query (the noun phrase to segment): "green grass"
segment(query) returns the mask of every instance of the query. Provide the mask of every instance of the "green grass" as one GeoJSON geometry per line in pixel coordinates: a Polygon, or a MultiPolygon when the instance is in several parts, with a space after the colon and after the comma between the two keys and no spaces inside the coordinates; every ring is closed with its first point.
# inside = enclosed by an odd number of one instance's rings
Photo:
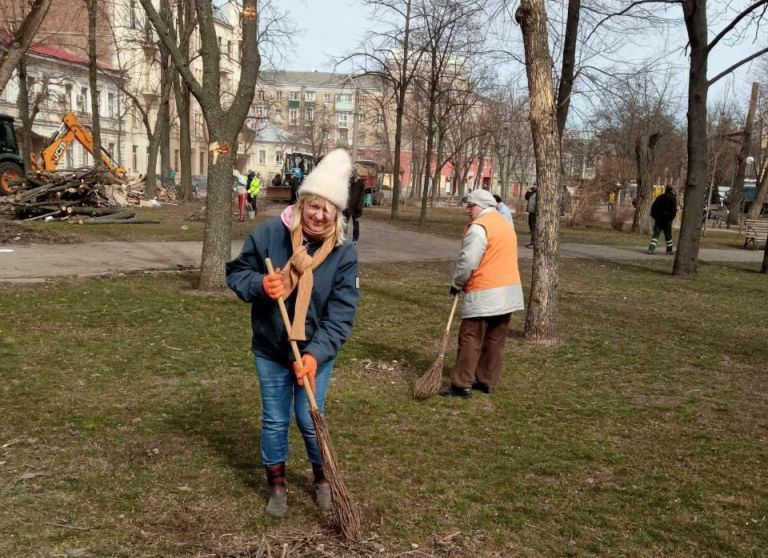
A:
{"type": "MultiPolygon", "coordinates": [[[[477,395],[469,401],[435,398],[419,403],[409,396],[413,380],[431,365],[449,307],[446,264],[364,266],[361,275],[361,305],[354,335],[339,357],[327,406],[331,434],[348,483],[362,509],[366,535],[388,549],[379,556],[411,551],[413,543],[430,556],[761,556],[768,547],[768,484],[766,480],[768,379],[766,375],[768,318],[766,278],[744,269],[702,265],[697,279],[673,278],[658,265],[626,265],[563,261],[560,295],[562,344],[550,350],[527,344],[518,336],[525,316],[514,315],[501,387],[491,396],[477,395]],[[434,542],[461,531],[447,543],[434,542]]],[[[0,488],[0,555],[7,557],[52,556],[246,556],[246,545],[267,535],[278,540],[323,529],[310,497],[310,473],[298,434],[292,426],[290,516],[279,522],[264,516],[265,483],[259,459],[259,393],[249,351],[249,308],[232,297],[200,296],[190,289],[194,277],[176,275],[61,282],[45,286],[3,287],[0,298],[0,488]]]]}
{"type": "MultiPolygon", "coordinates": [[[[364,218],[383,220],[403,229],[431,232],[442,235],[459,237],[466,227],[467,219],[463,207],[439,207],[429,208],[425,225],[419,225],[420,206],[409,205],[406,209],[402,210],[397,221],[391,221],[390,217],[391,207],[373,207],[364,209],[364,218]]],[[[630,232],[627,224],[622,232],[612,229],[609,223],[597,222],[590,226],[568,226],[565,221],[561,221],[560,237],[562,242],[570,243],[628,246],[647,246],[650,239],[649,235],[641,235],[630,232]]],[[[709,229],[702,239],[701,246],[707,248],[743,248],[744,235],[723,229],[709,229]]],[[[527,223],[527,214],[518,213],[514,215],[515,227],[519,237],[527,241],[530,235],[527,223]]],[[[676,242],[678,230],[672,231],[676,242]]]]}

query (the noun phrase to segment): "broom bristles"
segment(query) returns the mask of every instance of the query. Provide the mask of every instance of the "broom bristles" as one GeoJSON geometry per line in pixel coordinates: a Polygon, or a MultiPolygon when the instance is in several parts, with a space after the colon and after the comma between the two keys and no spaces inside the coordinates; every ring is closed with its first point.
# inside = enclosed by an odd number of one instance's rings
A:
{"type": "Polygon", "coordinates": [[[425,399],[438,393],[442,383],[444,355],[441,354],[424,375],[417,380],[414,387],[414,396],[418,399],[425,399]]]}
{"type": "Polygon", "coordinates": [[[329,483],[331,495],[333,521],[338,527],[344,537],[350,540],[359,540],[361,536],[361,523],[359,511],[353,500],[343,480],[341,470],[331,441],[326,422],[320,411],[316,409],[310,412],[314,426],[319,447],[321,451],[323,471],[325,476],[329,483]]]}

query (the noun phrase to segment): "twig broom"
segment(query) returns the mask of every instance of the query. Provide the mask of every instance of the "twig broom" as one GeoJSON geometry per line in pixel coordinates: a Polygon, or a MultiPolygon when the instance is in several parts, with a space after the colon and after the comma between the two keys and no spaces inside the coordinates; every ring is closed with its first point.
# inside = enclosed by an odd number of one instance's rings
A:
{"type": "Polygon", "coordinates": [[[454,298],[447,325],[440,343],[438,357],[426,373],[417,380],[414,387],[414,396],[418,399],[425,399],[434,395],[439,391],[442,381],[444,358],[450,333],[451,326],[452,322],[459,298],[457,293],[454,298]]]}
{"type": "MultiPolygon", "coordinates": [[[[330,436],[327,424],[317,405],[313,391],[307,379],[304,385],[310,407],[310,415],[314,426],[319,447],[321,452],[323,472],[329,483],[331,494],[333,520],[345,538],[352,540],[359,540],[361,533],[361,525],[359,511],[343,481],[342,474],[330,436]]],[[[290,337],[291,323],[285,305],[284,300],[281,296],[278,300],[279,308],[287,331],[290,337]]],[[[296,341],[290,340],[291,346],[296,363],[302,361],[300,352],[296,341]]],[[[273,273],[274,269],[270,259],[266,257],[266,265],[269,273],[273,273]]]]}

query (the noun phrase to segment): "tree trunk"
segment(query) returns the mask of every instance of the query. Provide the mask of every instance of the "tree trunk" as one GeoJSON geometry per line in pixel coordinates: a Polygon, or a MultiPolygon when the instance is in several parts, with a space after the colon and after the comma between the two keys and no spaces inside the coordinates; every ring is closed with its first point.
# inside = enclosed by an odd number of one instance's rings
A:
{"type": "Polygon", "coordinates": [[[192,197],[192,182],[191,178],[192,174],[191,169],[192,159],[191,136],[190,113],[190,94],[188,89],[182,80],[174,78],[174,91],[179,122],[179,139],[180,159],[179,163],[180,167],[178,170],[180,179],[179,186],[179,197],[180,201],[189,201],[192,197]]]}
{"type": "Polygon", "coordinates": [[[22,160],[29,166],[31,151],[31,132],[33,124],[33,120],[30,116],[29,97],[28,79],[26,59],[22,56],[18,61],[17,70],[17,74],[19,85],[19,90],[17,100],[17,106],[22,126],[20,132],[22,152],[22,160]]]}
{"type": "Polygon", "coordinates": [[[28,12],[18,29],[10,40],[4,45],[6,48],[0,52],[0,94],[4,89],[16,68],[19,61],[25,54],[37,32],[49,9],[52,0],[34,0],[30,7],[28,12]]]}
{"type": "Polygon", "coordinates": [[[97,45],[96,37],[97,31],[98,0],[86,0],[88,20],[88,51],[89,63],[88,68],[90,91],[91,89],[91,113],[92,121],[91,130],[93,142],[93,153],[94,165],[101,168],[104,164],[101,158],[102,152],[102,148],[100,122],[100,108],[99,104],[100,98],[98,86],[97,45]]]}
{"type": "Polygon", "coordinates": [[[218,290],[224,282],[224,264],[231,259],[232,185],[232,171],[236,157],[236,141],[237,131],[230,132],[208,121],[210,142],[217,142],[219,146],[227,145],[231,147],[228,153],[220,153],[216,156],[217,151],[208,151],[208,180],[209,186],[206,199],[206,208],[207,224],[204,235],[200,282],[199,288],[203,290],[218,290]]]}
{"type": "MultiPolygon", "coordinates": [[[[421,193],[421,208],[419,220],[419,224],[423,225],[426,220],[427,212],[427,203],[429,192],[429,186],[431,182],[432,164],[432,159],[434,144],[434,140],[435,100],[436,91],[435,90],[436,84],[432,84],[430,92],[430,96],[428,112],[427,137],[426,151],[424,161],[423,189],[421,193]]],[[[433,72],[434,70],[434,57],[433,59],[433,72]]]]}
{"type": "MultiPolygon", "coordinates": [[[[174,66],[172,74],[173,89],[179,124],[179,162],[178,175],[179,179],[178,190],[178,201],[189,201],[192,197],[192,191],[191,168],[192,160],[190,116],[191,96],[188,87],[174,66]]],[[[184,2],[179,2],[177,6],[177,25],[177,34],[180,39],[180,49],[183,55],[189,59],[189,41],[187,32],[193,25],[193,14],[191,6],[186,6],[184,2]]]]}
{"type": "Polygon", "coordinates": [[[557,129],[556,110],[551,78],[552,72],[552,60],[549,50],[546,12],[543,0],[522,0],[515,16],[522,28],[530,101],[530,118],[537,173],[538,186],[536,218],[537,222],[531,288],[525,327],[525,337],[541,344],[554,344],[557,340],[557,292],[559,276],[559,248],[558,244],[561,191],[559,182],[560,172],[559,139],[557,129]]]}
{"type": "Polygon", "coordinates": [[[406,101],[406,95],[408,84],[406,79],[408,71],[411,9],[411,1],[409,0],[406,5],[405,23],[404,30],[400,77],[400,81],[397,85],[398,89],[398,94],[396,110],[395,142],[394,151],[393,179],[392,198],[391,219],[396,219],[399,213],[400,183],[400,168],[404,109],[406,101]]]}
{"type": "Polygon", "coordinates": [[[708,91],[707,68],[708,61],[706,0],[684,0],[683,6],[684,16],[690,44],[690,61],[687,120],[688,126],[687,149],[688,153],[686,182],[684,194],[684,206],[678,243],[673,270],[674,275],[696,275],[701,236],[701,216],[706,202],[708,167],[707,102],[708,91]]]}
{"type": "Polygon", "coordinates": [[[748,218],[752,219],[756,219],[760,216],[764,202],[768,193],[768,164],[763,170],[758,186],[754,203],[751,206],[749,211],[748,218]]]}
{"type": "Polygon", "coordinates": [[[637,175],[637,189],[636,206],[631,231],[638,233],[649,234],[651,230],[650,208],[653,202],[653,173],[657,147],[660,137],[660,133],[653,133],[647,139],[643,137],[636,140],[635,149],[635,155],[637,175]]]}
{"type": "Polygon", "coordinates": [[[743,190],[746,171],[746,160],[752,146],[752,133],[759,90],[759,84],[753,81],[749,107],[743,135],[740,148],[736,158],[737,164],[736,174],[731,192],[731,202],[727,219],[727,225],[741,225],[742,207],[744,201],[744,195],[743,190]]]}

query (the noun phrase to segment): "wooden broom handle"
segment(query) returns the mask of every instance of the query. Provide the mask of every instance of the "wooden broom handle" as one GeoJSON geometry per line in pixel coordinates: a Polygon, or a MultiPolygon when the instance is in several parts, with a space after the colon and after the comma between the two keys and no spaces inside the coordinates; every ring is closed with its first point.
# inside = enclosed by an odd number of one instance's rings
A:
{"type": "MultiPolygon", "coordinates": [[[[298,364],[302,362],[302,357],[297,344],[294,340],[290,339],[291,331],[291,323],[287,311],[283,297],[279,297],[277,300],[280,311],[289,337],[289,341],[292,349],[295,360],[298,364]]],[[[307,377],[307,381],[304,381],[304,386],[309,402],[311,411],[317,411],[318,407],[311,387],[307,377]]],[[[266,257],[265,261],[269,275],[270,274],[274,273],[274,268],[270,258],[266,257]]]]}
{"type": "Polygon", "coordinates": [[[456,294],[455,293],[451,311],[449,315],[448,322],[446,328],[446,332],[449,332],[450,330],[454,315],[457,305],[459,298],[458,294],[456,294]]]}

